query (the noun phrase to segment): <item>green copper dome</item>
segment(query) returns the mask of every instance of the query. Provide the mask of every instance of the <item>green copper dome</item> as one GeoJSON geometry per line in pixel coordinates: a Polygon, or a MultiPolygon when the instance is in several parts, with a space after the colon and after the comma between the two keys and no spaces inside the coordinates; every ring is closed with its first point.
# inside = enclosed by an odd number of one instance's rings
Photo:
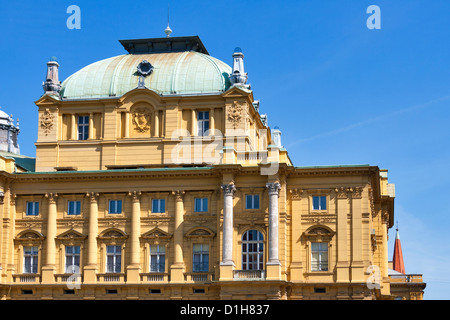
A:
{"type": "Polygon", "coordinates": [[[68,77],[62,84],[60,94],[63,99],[77,99],[119,97],[138,87],[140,75],[137,67],[144,60],[148,61],[153,67],[152,72],[145,77],[145,87],[161,94],[195,94],[224,92],[230,87],[229,76],[232,68],[223,62],[204,53],[193,51],[184,51],[182,52],[150,53],[140,54],[127,54],[109,58],[96,62],[85,67],[68,77]]]}

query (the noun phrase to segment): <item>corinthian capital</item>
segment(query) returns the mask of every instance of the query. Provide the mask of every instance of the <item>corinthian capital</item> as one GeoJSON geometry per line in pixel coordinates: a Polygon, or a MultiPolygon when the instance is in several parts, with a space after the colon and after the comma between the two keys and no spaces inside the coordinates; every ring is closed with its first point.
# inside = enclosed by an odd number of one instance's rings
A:
{"type": "Polygon", "coordinates": [[[185,195],[185,191],[181,190],[175,190],[177,191],[172,191],[172,195],[174,195],[176,201],[181,201],[179,202],[183,201],[184,195],[185,195]]]}
{"type": "Polygon", "coordinates": [[[131,196],[133,202],[138,202],[140,200],[141,192],[139,191],[132,191],[134,192],[129,192],[128,195],[131,196]]]}
{"type": "Polygon", "coordinates": [[[225,184],[220,186],[223,191],[225,196],[234,196],[234,191],[235,193],[236,188],[234,184],[225,184]]]}
{"type": "Polygon", "coordinates": [[[281,188],[280,184],[278,183],[267,183],[266,186],[268,189],[269,195],[278,195],[279,191],[281,188]]]}
{"type": "Polygon", "coordinates": [[[92,202],[96,202],[98,198],[99,194],[100,193],[93,192],[89,192],[85,194],[87,195],[85,196],[89,197],[91,203],[92,202]]]}
{"type": "Polygon", "coordinates": [[[47,193],[46,192],[45,197],[48,198],[50,204],[54,204],[56,203],[56,199],[58,196],[58,194],[56,193],[47,193]]]}

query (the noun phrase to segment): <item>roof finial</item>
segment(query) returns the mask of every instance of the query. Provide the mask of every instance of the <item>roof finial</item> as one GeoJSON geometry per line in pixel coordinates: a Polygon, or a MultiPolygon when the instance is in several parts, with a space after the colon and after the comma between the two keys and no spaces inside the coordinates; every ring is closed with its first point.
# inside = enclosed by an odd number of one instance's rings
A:
{"type": "Polygon", "coordinates": [[[170,20],[169,19],[170,9],[170,5],[168,5],[168,24],[165,30],[164,31],[168,38],[169,36],[170,38],[170,34],[172,33],[172,29],[171,31],[169,24],[170,20]]]}

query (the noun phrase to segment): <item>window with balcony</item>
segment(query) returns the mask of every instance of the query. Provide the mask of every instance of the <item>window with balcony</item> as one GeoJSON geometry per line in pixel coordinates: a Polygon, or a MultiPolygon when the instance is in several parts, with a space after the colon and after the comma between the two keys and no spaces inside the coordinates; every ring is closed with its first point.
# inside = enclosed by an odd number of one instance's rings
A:
{"type": "Polygon", "coordinates": [[[150,248],[150,272],[165,272],[165,246],[161,245],[151,245],[150,248]]]}
{"type": "Polygon", "coordinates": [[[328,271],[328,243],[324,242],[321,242],[317,243],[313,242],[312,244],[311,242],[311,271],[328,271]]]}
{"type": "Polygon", "coordinates": [[[122,250],[121,246],[112,245],[108,245],[106,248],[106,272],[109,273],[120,273],[121,271],[121,262],[122,250]]]}
{"type": "Polygon", "coordinates": [[[34,246],[27,246],[23,248],[24,255],[23,268],[23,273],[27,273],[34,274],[38,272],[38,247],[34,246]]]}
{"type": "Polygon", "coordinates": [[[209,246],[205,244],[193,244],[193,266],[192,268],[193,272],[208,272],[209,270],[209,246]]]}
{"type": "Polygon", "coordinates": [[[80,271],[80,246],[66,246],[65,249],[65,272],[68,273],[79,273],[80,271]]]}
{"type": "Polygon", "coordinates": [[[264,267],[264,238],[262,233],[256,230],[248,230],[243,234],[242,241],[242,270],[262,270],[264,267]]]}

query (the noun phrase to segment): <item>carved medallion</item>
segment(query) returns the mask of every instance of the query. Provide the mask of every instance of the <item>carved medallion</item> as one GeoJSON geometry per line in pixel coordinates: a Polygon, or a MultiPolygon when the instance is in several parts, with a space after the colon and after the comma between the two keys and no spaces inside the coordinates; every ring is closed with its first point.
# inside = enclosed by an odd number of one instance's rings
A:
{"type": "Polygon", "coordinates": [[[134,129],[142,133],[149,131],[150,127],[150,114],[148,110],[146,109],[141,108],[135,110],[132,115],[133,115],[133,123],[135,127],[134,129]]]}
{"type": "Polygon", "coordinates": [[[46,135],[48,135],[48,134],[52,128],[54,123],[54,118],[53,114],[48,110],[50,109],[46,109],[44,113],[41,115],[40,120],[40,125],[46,135]]]}
{"type": "Polygon", "coordinates": [[[243,109],[241,105],[236,102],[232,102],[234,103],[228,108],[228,121],[230,121],[234,129],[238,126],[242,118],[242,113],[243,109]]]}

